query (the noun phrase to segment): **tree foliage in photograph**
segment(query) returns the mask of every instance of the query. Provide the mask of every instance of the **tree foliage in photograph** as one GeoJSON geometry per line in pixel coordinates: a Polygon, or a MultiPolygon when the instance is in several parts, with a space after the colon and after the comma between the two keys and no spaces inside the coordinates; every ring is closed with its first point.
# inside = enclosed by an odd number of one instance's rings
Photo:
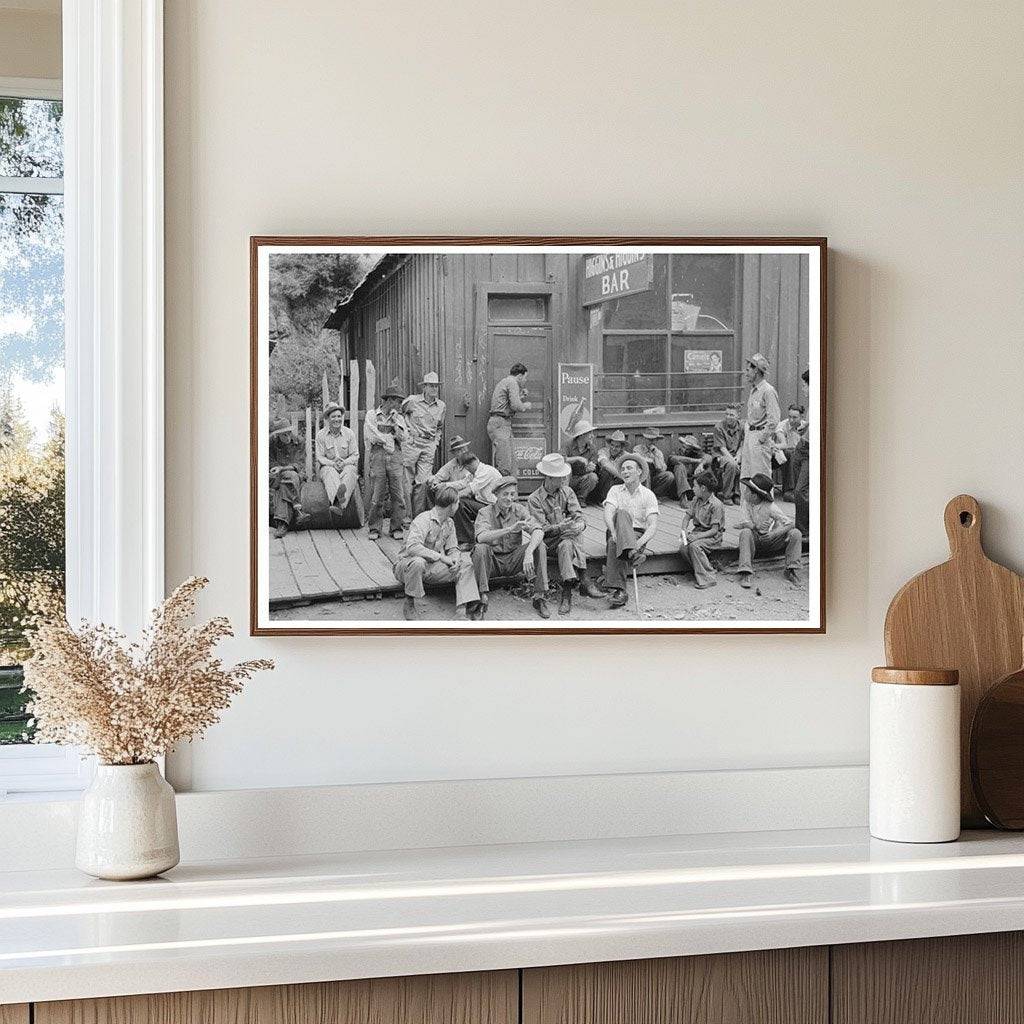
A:
{"type": "Polygon", "coordinates": [[[31,433],[17,399],[7,393],[0,402],[0,522],[4,523],[0,535],[0,663],[20,663],[28,653],[26,633],[35,615],[63,613],[65,582],[65,533],[64,418],[55,410],[48,436],[40,448],[30,444],[31,433]]]}

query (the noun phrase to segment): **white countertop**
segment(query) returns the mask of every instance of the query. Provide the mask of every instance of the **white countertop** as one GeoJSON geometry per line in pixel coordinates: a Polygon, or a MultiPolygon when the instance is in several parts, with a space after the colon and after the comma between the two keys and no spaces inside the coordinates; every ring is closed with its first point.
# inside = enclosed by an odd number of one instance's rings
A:
{"type": "Polygon", "coordinates": [[[484,846],[181,865],[160,879],[137,883],[105,883],[71,871],[0,873],[0,1003],[516,967],[1024,929],[1024,836],[987,832],[966,833],[957,844],[908,846],[872,841],[862,829],[818,830],[484,846]]]}

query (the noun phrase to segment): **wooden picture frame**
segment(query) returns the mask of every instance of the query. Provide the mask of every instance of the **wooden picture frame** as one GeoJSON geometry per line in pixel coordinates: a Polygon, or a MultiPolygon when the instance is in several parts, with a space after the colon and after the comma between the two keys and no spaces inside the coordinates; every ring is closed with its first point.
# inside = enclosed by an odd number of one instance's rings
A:
{"type": "MultiPolygon", "coordinates": [[[[250,240],[250,631],[253,636],[446,635],[465,633],[489,635],[775,633],[826,632],[827,240],[821,237],[429,236],[253,236],[250,240]],[[726,546],[713,599],[714,619],[666,619],[653,583],[643,587],[655,603],[636,602],[629,582],[629,615],[586,619],[534,616],[528,599],[516,616],[459,622],[446,616],[404,622],[390,593],[403,589],[387,568],[401,553],[395,543],[373,542],[387,562],[366,547],[366,528],[348,529],[367,509],[365,451],[360,452],[360,508],[343,512],[354,520],[317,531],[297,527],[294,511],[284,538],[271,537],[269,509],[271,363],[277,337],[298,346],[288,315],[277,315],[271,328],[272,258],[358,257],[364,278],[329,311],[317,343],[337,351],[337,370],[325,370],[324,399],[308,398],[304,414],[292,393],[273,392],[287,420],[305,455],[302,488],[320,483],[310,455],[321,409],[337,393],[355,407],[344,414],[362,448],[367,389],[376,396],[389,381],[406,390],[430,370],[439,372],[446,406],[438,463],[445,461],[450,436],[464,433],[483,459],[491,457],[484,428],[500,350],[507,363],[516,351],[528,351],[539,368],[547,345],[549,379],[541,369],[527,379],[543,400],[542,417],[514,433],[515,468],[530,474],[540,448],[557,452],[561,433],[555,389],[558,365],[584,368],[574,377],[592,390],[571,396],[594,417],[598,438],[620,428],[636,438],[649,424],[675,431],[679,446],[698,440],[702,457],[713,456],[713,421],[726,403],[746,401],[748,389],[738,383],[749,355],[768,350],[769,382],[778,382],[781,411],[800,394],[799,373],[810,372],[803,451],[810,484],[803,490],[804,552],[794,589],[806,580],[806,618],[742,618],[744,610],[763,611],[760,591],[741,590],[726,546]],[[288,584],[271,593],[271,561],[288,584]]],[[[644,581],[671,576],[681,596],[695,583],[688,567],[672,568],[671,534],[682,514],[672,493],[661,501],[662,521],[644,581]]],[[[587,571],[600,572],[601,514],[587,506],[587,571]]],[[[753,563],[767,586],[780,563],[753,563]]],[[[726,504],[726,539],[742,524],[726,504]]],[[[274,359],[279,381],[288,357],[274,359]]],[[[522,501],[530,486],[519,476],[522,501]]]]}

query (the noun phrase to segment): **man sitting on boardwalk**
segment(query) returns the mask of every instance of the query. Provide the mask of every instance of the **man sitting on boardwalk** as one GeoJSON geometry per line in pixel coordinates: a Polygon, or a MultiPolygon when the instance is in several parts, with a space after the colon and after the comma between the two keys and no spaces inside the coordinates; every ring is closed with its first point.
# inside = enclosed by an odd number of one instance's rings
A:
{"type": "Polygon", "coordinates": [[[355,432],[343,424],[344,406],[333,402],[324,409],[324,425],[316,434],[314,445],[317,471],[326,491],[331,513],[339,521],[358,484],[359,448],[355,432]]]}
{"type": "Polygon", "coordinates": [[[793,521],[775,504],[772,480],[765,474],[756,474],[751,478],[744,478],[741,482],[748,490],[745,508],[747,519],[739,526],[739,559],[738,570],[740,586],[750,589],[754,573],[752,562],[755,555],[776,555],[785,552],[785,578],[796,586],[799,582],[797,572],[800,566],[802,543],[802,532],[793,526],[793,521]]]}
{"type": "Polygon", "coordinates": [[[739,466],[740,450],[743,439],[743,426],[739,419],[739,406],[728,405],[723,418],[714,427],[713,453],[719,460],[721,483],[721,497],[724,502],[730,502],[734,505],[740,505],[739,480],[739,466]]]}
{"type": "Polygon", "coordinates": [[[303,515],[300,500],[302,480],[300,470],[303,457],[301,445],[290,422],[283,417],[271,421],[269,448],[270,517],[274,527],[274,537],[280,540],[303,515]]]}
{"type": "Polygon", "coordinates": [[[668,470],[666,458],[657,442],[666,436],[654,428],[643,431],[643,441],[634,446],[633,452],[642,456],[647,464],[649,477],[647,485],[657,497],[667,497],[673,494],[676,488],[676,478],[673,472],[668,470]]]}
{"type": "Polygon", "coordinates": [[[609,608],[623,607],[627,602],[625,572],[627,560],[631,568],[641,564],[646,558],[646,548],[656,532],[659,512],[658,501],[652,491],[641,483],[643,468],[641,456],[627,454],[618,463],[623,482],[612,486],[603,502],[607,535],[605,582],[612,588],[609,597],[609,608]]]}
{"type": "Polygon", "coordinates": [[[433,508],[420,514],[413,520],[399,558],[394,567],[395,578],[405,587],[404,617],[410,621],[421,617],[415,601],[425,595],[425,584],[455,583],[456,619],[467,619],[475,611],[480,597],[470,558],[459,549],[452,517],[459,503],[458,493],[450,487],[441,487],[435,496],[433,508]]]}
{"type": "Polygon", "coordinates": [[[384,498],[390,493],[391,507],[390,524],[392,538],[402,539],[406,513],[404,460],[402,451],[407,438],[406,422],[398,410],[405,396],[397,387],[391,386],[385,390],[379,406],[366,414],[364,425],[364,439],[367,449],[367,473],[370,483],[369,536],[371,540],[379,539],[383,523],[384,498]]]}
{"type": "Polygon", "coordinates": [[[548,586],[547,571],[547,551],[542,527],[526,506],[516,500],[518,482],[515,477],[505,476],[494,486],[495,501],[481,510],[476,518],[475,529],[476,545],[473,550],[472,561],[480,594],[480,617],[486,613],[491,576],[515,577],[521,574],[534,583],[533,607],[542,618],[550,618],[550,612],[546,600],[548,586]],[[524,532],[530,538],[523,541],[524,532]]]}
{"type": "Polygon", "coordinates": [[[725,512],[723,504],[714,493],[718,478],[712,472],[706,470],[697,474],[694,483],[695,495],[684,513],[682,527],[680,553],[684,561],[689,563],[693,569],[696,589],[706,589],[716,585],[716,571],[710,562],[707,551],[720,547],[725,530],[725,512]]]}
{"type": "Polygon", "coordinates": [[[627,440],[625,435],[621,430],[617,430],[608,437],[604,445],[598,448],[597,455],[597,466],[598,484],[591,497],[596,501],[603,503],[611,487],[620,484],[623,478],[619,468],[620,458],[627,452],[627,440]]]}
{"type": "Polygon", "coordinates": [[[459,541],[465,550],[469,550],[475,541],[474,526],[477,515],[485,506],[494,503],[496,486],[502,478],[502,474],[494,467],[481,462],[476,454],[470,451],[463,451],[457,458],[457,462],[463,471],[464,476],[453,481],[452,485],[460,495],[459,507],[455,515],[455,526],[459,541]]]}
{"type": "Polygon", "coordinates": [[[580,591],[590,597],[601,598],[605,594],[586,576],[587,562],[582,543],[586,523],[578,498],[570,483],[570,466],[560,453],[552,453],[544,456],[537,465],[537,469],[544,479],[542,484],[528,498],[527,507],[544,531],[544,539],[549,556],[553,554],[557,559],[559,577],[562,587],[558,611],[561,616],[571,612],[573,590],[578,583],[580,591]]]}
{"type": "Polygon", "coordinates": [[[563,448],[563,454],[570,467],[571,475],[567,483],[576,495],[580,504],[585,504],[598,485],[597,463],[598,451],[592,424],[586,420],[580,420],[570,429],[568,438],[563,448]]]}

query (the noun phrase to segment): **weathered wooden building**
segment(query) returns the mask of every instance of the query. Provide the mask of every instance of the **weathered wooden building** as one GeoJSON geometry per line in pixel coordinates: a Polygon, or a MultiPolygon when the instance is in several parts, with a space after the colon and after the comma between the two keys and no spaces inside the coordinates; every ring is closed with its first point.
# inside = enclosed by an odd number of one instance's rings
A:
{"type": "Polygon", "coordinates": [[[385,255],[325,326],[340,332],[342,365],[373,363],[378,387],[393,380],[411,390],[427,371],[439,372],[447,408],[446,435],[464,435],[485,458],[490,450],[486,427],[492,390],[514,362],[525,363],[531,410],[514,418],[514,433],[525,441],[522,463],[525,469],[537,449],[554,450],[561,443],[559,415],[572,391],[560,376],[560,364],[574,364],[573,378],[590,376],[590,413],[600,434],[621,428],[634,437],[652,423],[668,435],[711,429],[728,403],[744,400],[743,368],[747,357],[758,350],[771,360],[770,380],[777,386],[783,408],[799,396],[799,375],[808,365],[808,258],[798,254],[601,254],[468,251],[385,255]]]}

